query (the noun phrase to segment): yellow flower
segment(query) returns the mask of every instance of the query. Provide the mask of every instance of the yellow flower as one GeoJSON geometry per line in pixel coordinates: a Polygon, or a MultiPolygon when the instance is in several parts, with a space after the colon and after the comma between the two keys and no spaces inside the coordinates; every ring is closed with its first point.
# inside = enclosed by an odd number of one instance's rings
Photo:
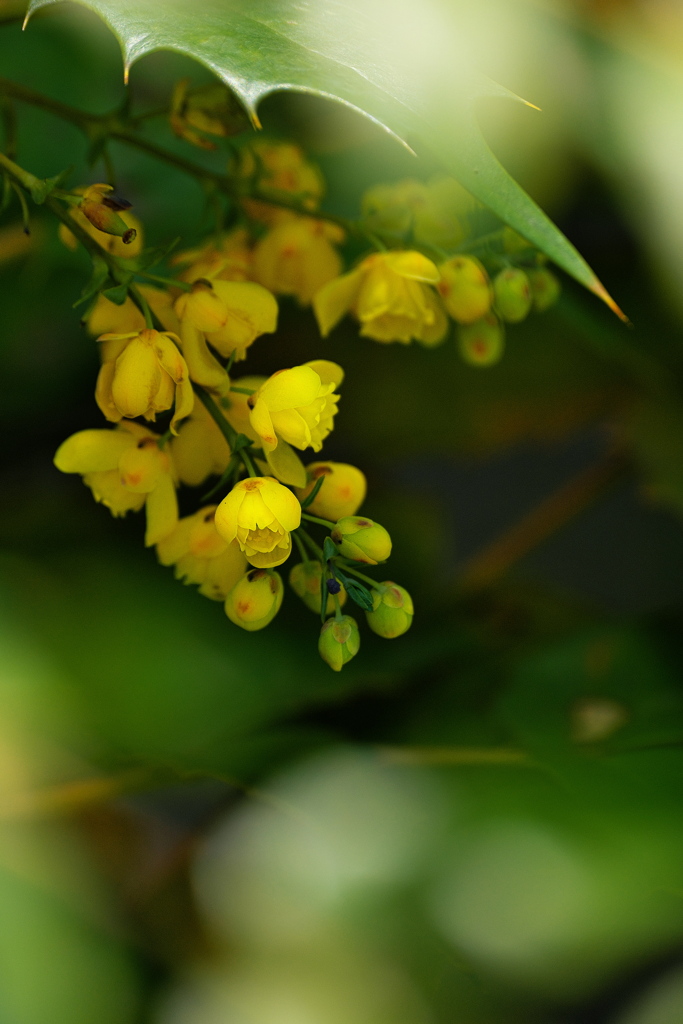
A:
{"type": "Polygon", "coordinates": [[[248,233],[245,228],[238,228],[222,236],[218,244],[212,241],[200,247],[177,254],[172,261],[173,265],[188,265],[180,275],[180,280],[191,283],[202,278],[213,280],[244,281],[249,279],[252,255],[248,233]]]}
{"type": "Polygon", "coordinates": [[[339,397],[336,393],[336,387],[343,379],[343,370],[336,364],[322,359],[273,374],[249,399],[251,425],[260,438],[266,452],[274,450],[281,439],[301,450],[311,446],[316,452],[321,449],[323,441],[333,428],[333,419],[336,414],[339,397]]]}
{"type": "Polygon", "coordinates": [[[253,261],[254,279],[274,293],[295,296],[301,306],[310,305],[314,295],[321,287],[339,275],[343,268],[340,256],[331,243],[341,243],[344,239],[344,232],[338,226],[309,218],[302,217],[279,224],[272,228],[256,246],[253,261]]]}
{"type": "Polygon", "coordinates": [[[288,558],[292,545],[290,532],[301,524],[301,506],[293,493],[272,477],[252,477],[239,482],[219,505],[215,515],[216,528],[225,541],[230,543],[236,538],[250,563],[258,568],[267,568],[281,564],[288,558]]]}
{"type": "Polygon", "coordinates": [[[183,78],[177,82],[173,90],[169,120],[172,129],[177,136],[201,148],[212,150],[216,149],[216,145],[212,140],[205,138],[205,134],[221,137],[233,135],[249,127],[248,119],[244,109],[223,83],[214,83],[190,89],[190,78],[183,78]]]}
{"type": "Polygon", "coordinates": [[[189,486],[197,486],[204,482],[210,475],[221,475],[229,463],[231,455],[230,447],[213,419],[201,401],[196,401],[191,415],[183,422],[176,437],[168,443],[179,480],[189,486]]]}
{"type": "Polygon", "coordinates": [[[108,333],[97,340],[110,343],[105,351],[106,357],[98,376],[95,397],[101,410],[109,421],[118,422],[122,417],[133,418],[142,416],[154,422],[157,413],[169,409],[175,403],[174,414],[170,425],[172,432],[177,433],[176,423],[191,413],[194,403],[194,396],[185,361],[173,340],[177,337],[167,332],[160,333],[152,329],[144,329],[140,332],[121,335],[108,333]]]}
{"type": "Polygon", "coordinates": [[[436,265],[417,251],[395,251],[383,253],[375,253],[365,259],[355,270],[328,283],[313,298],[313,307],[321,333],[325,338],[348,310],[361,322],[360,334],[381,342],[399,341],[406,344],[414,339],[426,345],[438,344],[445,336],[448,325],[446,316],[432,287],[438,283],[440,276],[436,265]]]}
{"type": "Polygon", "coordinates": [[[281,607],[284,591],[282,580],[278,573],[261,569],[253,569],[244,575],[236,584],[227,597],[225,604],[226,615],[235,624],[248,631],[258,631],[270,623],[281,607]]]}
{"type": "MultiPolygon", "coordinates": [[[[250,420],[251,410],[249,406],[250,396],[237,392],[231,392],[228,399],[219,403],[226,418],[236,431],[243,434],[256,442],[261,442],[258,434],[253,430],[250,420]]],[[[233,386],[254,392],[268,379],[263,375],[247,375],[231,381],[233,386]]]]}
{"type": "Polygon", "coordinates": [[[247,570],[247,561],[237,542],[227,543],[216,530],[214,519],[216,506],[212,505],[201,509],[193,515],[179,520],[175,530],[157,544],[157,556],[162,565],[175,565],[175,576],[188,584],[199,584],[199,593],[213,600],[225,600],[232,589],[247,570]]]}
{"type": "Polygon", "coordinates": [[[414,612],[412,598],[406,590],[393,582],[388,581],[380,585],[382,590],[372,589],[373,607],[372,611],[366,612],[367,621],[371,629],[377,634],[385,638],[395,638],[406,632],[411,626],[414,612]]]}
{"type": "MultiPolygon", "coordinates": [[[[238,173],[241,177],[254,180],[256,188],[264,192],[272,191],[288,193],[308,210],[316,210],[326,187],[319,167],[305,159],[303,152],[297,145],[262,139],[242,148],[240,155],[238,173]]],[[[256,199],[243,199],[243,206],[248,216],[268,224],[275,224],[291,218],[290,212],[256,199]]]]}
{"type": "Polygon", "coordinates": [[[360,646],[360,636],[358,626],[355,620],[350,616],[345,615],[338,619],[334,617],[330,618],[323,624],[320,635],[318,649],[321,657],[333,670],[338,671],[357,654],[360,646]]]}
{"type": "MultiPolygon", "coordinates": [[[[87,331],[94,337],[104,334],[120,334],[137,333],[145,329],[145,318],[129,296],[122,305],[114,304],[101,293],[86,318],[87,331]]],[[[179,322],[173,311],[173,300],[168,292],[144,285],[138,285],[138,289],[148,303],[152,311],[163,325],[165,330],[177,334],[180,326],[179,322]]]]}
{"type": "Polygon", "coordinates": [[[192,380],[220,394],[226,393],[230,385],[225,370],[208,348],[207,342],[221,355],[228,359],[234,351],[236,360],[245,358],[246,350],[260,334],[274,332],[277,325],[278,306],[274,296],[259,284],[251,282],[200,279],[194,283],[192,291],[184,294],[176,301],[175,310],[181,321],[180,339],[192,380]]]}
{"type": "MultiPolygon", "coordinates": [[[[122,237],[99,230],[97,226],[90,221],[80,206],[71,206],[68,211],[71,218],[83,229],[104,249],[113,255],[130,258],[138,255],[143,248],[143,236],[142,227],[138,219],[126,209],[117,213],[118,218],[123,222],[124,228],[134,233],[132,239],[125,243],[122,237]]],[[[64,224],[60,224],[58,233],[61,241],[69,248],[74,250],[78,247],[78,243],[73,233],[64,224]]],[[[99,188],[103,186],[84,186],[72,190],[76,194],[85,196],[94,188],[99,188]]]]}
{"type": "Polygon", "coordinates": [[[302,502],[313,489],[319,479],[324,476],[324,481],[315,498],[308,508],[310,513],[336,522],[341,517],[355,515],[364,500],[367,489],[366,479],[363,473],[352,465],[334,462],[317,462],[309,464],[306,468],[308,480],[306,487],[295,491],[302,502]]]}
{"type": "MultiPolygon", "coordinates": [[[[289,583],[297,595],[310,610],[319,615],[321,611],[321,589],[322,567],[319,561],[301,562],[293,567],[289,576],[289,583]]],[[[326,614],[331,614],[335,609],[335,603],[332,595],[328,594],[326,602],[326,614]]],[[[341,607],[345,604],[347,597],[345,589],[341,586],[337,595],[341,607]]]]}
{"type": "Polygon", "coordinates": [[[114,516],[123,516],[129,511],[138,511],[145,505],[147,517],[146,546],[154,545],[174,530],[178,521],[178,513],[172,461],[167,451],[158,447],[159,436],[133,422],[122,422],[113,430],[83,430],[69,437],[59,448],[54,459],[57,468],[66,473],[79,473],[97,501],[108,506],[114,516]]]}

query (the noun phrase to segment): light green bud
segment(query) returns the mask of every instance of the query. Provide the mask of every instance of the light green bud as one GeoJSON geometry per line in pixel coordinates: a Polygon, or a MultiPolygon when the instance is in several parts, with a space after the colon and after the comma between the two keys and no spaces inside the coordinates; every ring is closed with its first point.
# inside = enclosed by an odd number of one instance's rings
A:
{"type": "Polygon", "coordinates": [[[460,354],[464,361],[472,366],[485,367],[493,365],[499,361],[503,355],[505,342],[504,328],[494,313],[489,313],[484,317],[471,324],[458,326],[458,346],[460,354]]]}
{"type": "Polygon", "coordinates": [[[258,631],[270,623],[281,607],[284,591],[283,581],[278,573],[269,569],[252,569],[243,576],[229,593],[225,602],[225,612],[231,621],[247,631],[258,631]]]}
{"type": "Polygon", "coordinates": [[[526,273],[518,268],[510,268],[502,271],[494,278],[493,285],[495,310],[502,319],[508,322],[515,323],[520,322],[525,319],[531,309],[532,301],[531,287],[526,273]]]}
{"type": "Polygon", "coordinates": [[[557,277],[550,271],[544,268],[527,271],[531,287],[533,306],[537,312],[543,312],[555,304],[561,294],[561,286],[557,277]]]}
{"type": "Polygon", "coordinates": [[[413,616],[413,602],[411,596],[405,589],[390,581],[386,581],[380,586],[385,587],[384,591],[373,589],[373,610],[366,613],[367,623],[376,634],[385,638],[395,638],[406,632],[411,627],[413,616]]]}
{"type": "Polygon", "coordinates": [[[462,324],[472,323],[485,315],[490,309],[493,295],[488,275],[483,265],[476,258],[468,256],[455,256],[440,266],[441,279],[437,285],[437,289],[442,298],[447,311],[453,319],[462,324]]]}
{"type": "MultiPolygon", "coordinates": [[[[289,577],[289,582],[293,590],[310,610],[319,615],[321,610],[321,589],[322,567],[319,561],[311,561],[307,563],[299,563],[292,568],[289,577]]],[[[334,597],[330,594],[327,599],[326,608],[326,614],[331,614],[335,609],[334,597]]],[[[341,585],[337,596],[341,607],[346,602],[347,596],[344,589],[341,585]]]]}
{"type": "Polygon", "coordinates": [[[368,518],[356,516],[347,516],[339,519],[331,534],[332,541],[338,545],[340,554],[344,557],[363,563],[374,565],[384,561],[389,557],[392,547],[392,542],[389,534],[384,527],[368,518]]]}
{"type": "Polygon", "coordinates": [[[330,618],[323,624],[319,638],[318,649],[321,657],[334,671],[341,671],[342,667],[356,655],[360,646],[360,636],[358,626],[355,620],[350,616],[345,615],[338,619],[334,617],[330,618]]]}

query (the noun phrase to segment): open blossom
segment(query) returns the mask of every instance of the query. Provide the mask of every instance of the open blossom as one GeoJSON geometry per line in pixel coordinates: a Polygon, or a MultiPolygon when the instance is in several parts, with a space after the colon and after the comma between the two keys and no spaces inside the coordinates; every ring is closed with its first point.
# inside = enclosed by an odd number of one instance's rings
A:
{"type": "Polygon", "coordinates": [[[198,279],[194,282],[192,291],[182,294],[175,303],[175,311],[181,322],[180,337],[183,351],[193,381],[219,394],[225,394],[229,387],[227,372],[208,347],[208,342],[223,358],[229,358],[234,352],[236,360],[245,358],[247,349],[261,334],[274,332],[277,325],[278,307],[274,296],[262,286],[253,282],[198,279]]]}
{"type": "Polygon", "coordinates": [[[325,337],[347,312],[352,312],[361,324],[360,334],[381,342],[397,341],[408,344],[413,339],[427,345],[436,345],[444,338],[448,328],[448,320],[433,287],[439,282],[440,274],[434,263],[417,251],[395,251],[371,254],[356,269],[329,282],[313,298],[313,307],[321,333],[325,337]]]}
{"type": "Polygon", "coordinates": [[[340,244],[344,239],[344,231],[336,225],[303,216],[276,225],[264,236],[255,248],[253,259],[253,275],[257,281],[274,293],[294,296],[302,306],[310,305],[314,295],[324,285],[339,275],[343,268],[340,256],[332,243],[340,244]]]}
{"type": "Polygon", "coordinates": [[[108,420],[116,423],[121,419],[141,416],[153,422],[157,413],[167,410],[175,403],[175,409],[170,428],[176,434],[176,424],[191,412],[194,404],[194,395],[185,361],[174,341],[175,335],[146,328],[138,332],[126,334],[106,334],[97,339],[107,345],[103,350],[104,361],[98,376],[95,396],[100,409],[108,420]]]}
{"type": "Polygon", "coordinates": [[[343,370],[335,363],[324,360],[317,360],[273,374],[249,399],[251,425],[260,438],[266,452],[274,450],[281,439],[299,449],[311,447],[317,452],[321,449],[323,441],[333,428],[333,419],[336,414],[339,397],[336,393],[336,388],[343,379],[343,370]]]}
{"type": "Polygon", "coordinates": [[[269,568],[283,563],[289,556],[292,544],[290,532],[299,527],[301,520],[301,506],[293,493],[272,477],[252,477],[240,481],[219,505],[215,515],[216,529],[227,543],[231,543],[235,538],[251,564],[260,568],[269,568]]]}
{"type": "Polygon", "coordinates": [[[200,594],[214,600],[225,600],[230,592],[247,570],[247,561],[236,540],[230,543],[226,542],[216,530],[214,518],[216,506],[212,505],[201,509],[193,515],[180,519],[174,531],[157,543],[157,555],[162,565],[175,565],[175,577],[189,584],[198,584],[200,594]]]}
{"type": "Polygon", "coordinates": [[[122,516],[129,512],[146,508],[147,526],[145,541],[147,547],[156,544],[175,529],[178,519],[173,463],[168,452],[158,446],[160,436],[135,423],[123,421],[114,429],[96,429],[80,431],[68,438],[59,448],[54,459],[56,467],[64,473],[81,473],[84,482],[91,490],[95,499],[108,507],[114,516],[122,516]]]}

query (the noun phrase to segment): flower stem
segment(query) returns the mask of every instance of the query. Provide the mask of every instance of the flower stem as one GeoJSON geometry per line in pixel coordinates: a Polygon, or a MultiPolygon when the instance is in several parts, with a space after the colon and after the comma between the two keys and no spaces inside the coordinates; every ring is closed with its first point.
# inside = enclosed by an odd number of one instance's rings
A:
{"type": "Polygon", "coordinates": [[[324,555],[321,548],[317,545],[303,527],[298,527],[302,538],[307,544],[316,557],[316,559],[320,561],[321,565],[324,564],[324,555]]]}
{"type": "MultiPolygon", "coordinates": [[[[196,393],[213,419],[228,443],[232,451],[238,436],[237,432],[223,415],[220,409],[210,394],[200,385],[194,383],[194,388],[196,393]]],[[[242,451],[239,455],[243,455],[242,451]]]]}
{"type": "Polygon", "coordinates": [[[293,530],[292,535],[299,551],[300,555],[304,562],[306,566],[311,565],[311,560],[305,548],[301,539],[298,534],[298,530],[293,530]]]}
{"type": "Polygon", "coordinates": [[[176,287],[184,291],[192,291],[192,286],[190,283],[149,273],[145,271],[137,271],[137,276],[141,277],[145,279],[165,286],[166,287],[176,287]]]}
{"type": "Polygon", "coordinates": [[[334,529],[337,524],[328,520],[313,516],[307,513],[302,512],[302,518],[325,527],[329,529],[334,529]]]}
{"type": "Polygon", "coordinates": [[[343,567],[344,572],[348,573],[355,576],[368,584],[378,591],[383,592],[387,589],[385,586],[376,582],[375,580],[357,570],[350,567],[345,559],[336,559],[343,567]]]}
{"type": "Polygon", "coordinates": [[[154,329],[154,320],[152,312],[145,298],[133,284],[129,284],[129,290],[136,303],[139,307],[144,316],[147,329],[154,329]]]}
{"type": "Polygon", "coordinates": [[[231,392],[233,392],[250,396],[254,394],[256,390],[245,388],[232,386],[230,389],[231,392]]]}

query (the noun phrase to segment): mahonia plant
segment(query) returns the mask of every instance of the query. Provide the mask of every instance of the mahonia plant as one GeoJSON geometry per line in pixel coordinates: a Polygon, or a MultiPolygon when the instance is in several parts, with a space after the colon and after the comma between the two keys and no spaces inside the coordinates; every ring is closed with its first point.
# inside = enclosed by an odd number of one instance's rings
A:
{"type": "MultiPolygon", "coordinates": [[[[175,86],[168,110],[171,131],[191,146],[214,150],[221,139],[230,139],[226,172],[220,175],[185,162],[184,167],[199,175],[221,211],[215,230],[193,249],[144,248],[144,228],[109,182],[62,190],[63,176],[41,181],[0,152],[4,206],[17,194],[28,230],[27,194],[58,216],[60,240],[68,247],[84,246],[92,256],[93,273],[79,301],[87,306],[82,320],[98,345],[101,361],[94,397],[109,427],[81,430],[65,440],[54,457],[59,471],[80,474],[95,498],[117,516],[146,509],[145,545],[155,547],[159,562],[211,600],[222,601],[229,621],[249,632],[267,627],[282,606],[285,586],[279,570],[296,551],[299,560],[288,571],[289,586],[307,610],[320,618],[319,653],[338,672],[360,649],[360,632],[348,602],[362,610],[373,633],[392,640],[411,627],[414,603],[406,589],[391,580],[377,581],[361,568],[383,566],[393,549],[388,530],[359,511],[366,498],[366,479],[359,467],[331,461],[302,462],[298,452],[320,453],[335,424],[344,372],[337,363],[319,358],[263,376],[235,372],[259,338],[277,333],[279,296],[311,308],[324,339],[348,313],[358,322],[362,336],[384,344],[418,342],[428,348],[444,343],[454,329],[462,359],[474,367],[492,366],[504,353],[504,327],[548,308],[559,296],[559,282],[536,250],[480,206],[452,178],[380,184],[365,194],[358,220],[349,221],[320,211],[326,185],[320,170],[293,142],[244,136],[245,117],[222,85],[193,89],[185,78],[175,86]],[[213,481],[194,514],[179,517],[177,488],[203,486],[213,481]],[[354,266],[346,267],[340,249],[349,238],[364,249],[354,266]],[[164,261],[171,268],[164,277],[151,270],[164,261]],[[231,227],[221,227],[226,205],[231,227]]],[[[68,117],[88,129],[94,117],[69,109],[68,117]]]]}

